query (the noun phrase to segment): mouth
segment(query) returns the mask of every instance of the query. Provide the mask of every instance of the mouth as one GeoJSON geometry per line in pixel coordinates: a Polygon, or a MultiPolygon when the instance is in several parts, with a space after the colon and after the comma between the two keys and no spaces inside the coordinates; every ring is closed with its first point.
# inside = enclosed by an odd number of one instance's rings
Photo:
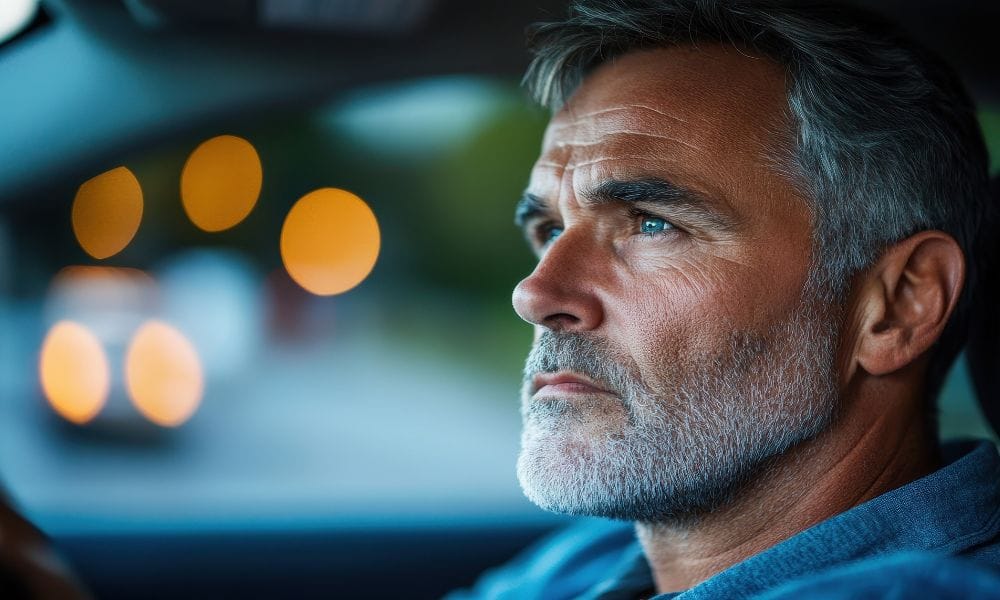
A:
{"type": "Polygon", "coordinates": [[[537,374],[532,379],[531,391],[533,396],[546,395],[578,395],[611,394],[609,390],[583,375],[566,371],[561,371],[556,373],[537,374]]]}

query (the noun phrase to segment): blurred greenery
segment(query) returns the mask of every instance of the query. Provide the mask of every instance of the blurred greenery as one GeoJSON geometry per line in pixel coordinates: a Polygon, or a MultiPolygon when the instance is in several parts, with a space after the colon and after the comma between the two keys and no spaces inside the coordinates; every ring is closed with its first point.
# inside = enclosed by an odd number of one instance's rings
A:
{"type": "Polygon", "coordinates": [[[990,173],[995,176],[1000,174],[1000,110],[990,107],[979,111],[979,119],[990,155],[990,173]]]}

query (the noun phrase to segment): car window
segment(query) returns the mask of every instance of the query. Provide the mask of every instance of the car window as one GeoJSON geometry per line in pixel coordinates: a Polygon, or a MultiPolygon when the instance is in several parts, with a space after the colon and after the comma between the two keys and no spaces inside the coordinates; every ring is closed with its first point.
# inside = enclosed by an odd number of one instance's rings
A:
{"type": "MultiPolygon", "coordinates": [[[[35,144],[62,143],[73,160],[54,166],[50,182],[0,205],[0,387],[0,476],[9,492],[29,516],[49,531],[234,526],[253,520],[294,526],[333,522],[380,524],[387,520],[548,519],[522,497],[513,471],[520,430],[517,389],[531,331],[510,309],[510,289],[531,269],[533,258],[512,224],[513,208],[537,152],[547,115],[530,106],[515,79],[454,75],[355,87],[303,108],[252,108],[194,121],[154,141],[119,139],[106,159],[87,161],[88,146],[74,141],[73,121],[55,99],[51,108],[64,140],[36,139],[35,144]],[[310,240],[340,235],[347,258],[331,282],[324,274],[329,258],[313,254],[310,240]],[[227,217],[218,223],[199,220],[198,189],[210,199],[225,198],[227,217]]],[[[958,361],[942,393],[940,425],[943,436],[992,435],[979,414],[963,360],[958,361]]],[[[1000,166],[1000,114],[986,106],[981,119],[993,150],[993,172],[1000,166]]],[[[16,159],[2,171],[16,180],[16,159]]]]}
{"type": "Polygon", "coordinates": [[[260,518],[299,522],[400,518],[432,519],[501,515],[542,518],[519,492],[512,465],[519,437],[518,395],[521,364],[532,334],[510,309],[510,290],[534,260],[512,224],[512,211],[539,143],[545,115],[528,106],[514,81],[456,75],[353,90],[309,109],[277,111],[208,124],[158,144],[133,148],[80,176],[55,183],[45,197],[5,206],[2,217],[2,282],[0,362],[0,472],[11,493],[30,516],[49,529],[172,527],[210,522],[221,527],[260,518]],[[355,236],[344,260],[361,262],[330,289],[322,277],[311,278],[310,237],[355,236]],[[226,223],[199,222],[198,201],[231,203],[226,223]],[[370,216],[368,222],[344,209],[345,197],[370,216]],[[313,212],[295,213],[316,198],[313,212]],[[111,221],[101,202],[114,204],[111,221]]]}

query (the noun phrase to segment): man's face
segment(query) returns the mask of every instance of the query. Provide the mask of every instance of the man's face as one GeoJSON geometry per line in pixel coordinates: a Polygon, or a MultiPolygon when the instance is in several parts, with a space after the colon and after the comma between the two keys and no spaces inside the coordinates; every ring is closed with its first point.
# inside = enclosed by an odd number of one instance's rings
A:
{"type": "Polygon", "coordinates": [[[805,288],[811,259],[811,218],[807,205],[778,167],[778,158],[791,143],[783,74],[779,66],[726,47],[709,45],[635,52],[595,70],[551,122],[518,215],[540,259],[533,273],[516,287],[513,299],[518,315],[535,325],[535,345],[526,365],[523,398],[524,431],[517,473],[528,497],[555,511],[649,521],[696,515],[722,504],[765,460],[822,431],[830,421],[836,399],[833,320],[805,288]]]}

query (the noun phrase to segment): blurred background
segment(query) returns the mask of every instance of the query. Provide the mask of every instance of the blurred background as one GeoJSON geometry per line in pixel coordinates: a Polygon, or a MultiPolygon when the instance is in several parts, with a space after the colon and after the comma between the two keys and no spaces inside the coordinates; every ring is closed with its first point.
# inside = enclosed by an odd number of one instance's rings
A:
{"type": "MultiPolygon", "coordinates": [[[[518,385],[531,333],[510,308],[510,291],[534,261],[512,223],[513,209],[537,152],[547,115],[531,105],[517,83],[526,61],[522,30],[528,23],[564,12],[561,2],[462,3],[457,1],[235,0],[211,3],[147,0],[4,0],[0,7],[0,453],[0,482],[16,506],[50,535],[100,597],[169,597],[191,592],[315,596],[360,589],[385,572],[409,575],[415,596],[441,594],[560,522],[523,500],[513,471],[519,436],[518,385]]],[[[997,9],[986,3],[908,5],[872,1],[957,63],[977,97],[996,172],[1000,167],[1000,106],[986,28],[997,9]]],[[[993,436],[978,413],[963,361],[958,362],[940,401],[942,436],[993,436]]]]}

